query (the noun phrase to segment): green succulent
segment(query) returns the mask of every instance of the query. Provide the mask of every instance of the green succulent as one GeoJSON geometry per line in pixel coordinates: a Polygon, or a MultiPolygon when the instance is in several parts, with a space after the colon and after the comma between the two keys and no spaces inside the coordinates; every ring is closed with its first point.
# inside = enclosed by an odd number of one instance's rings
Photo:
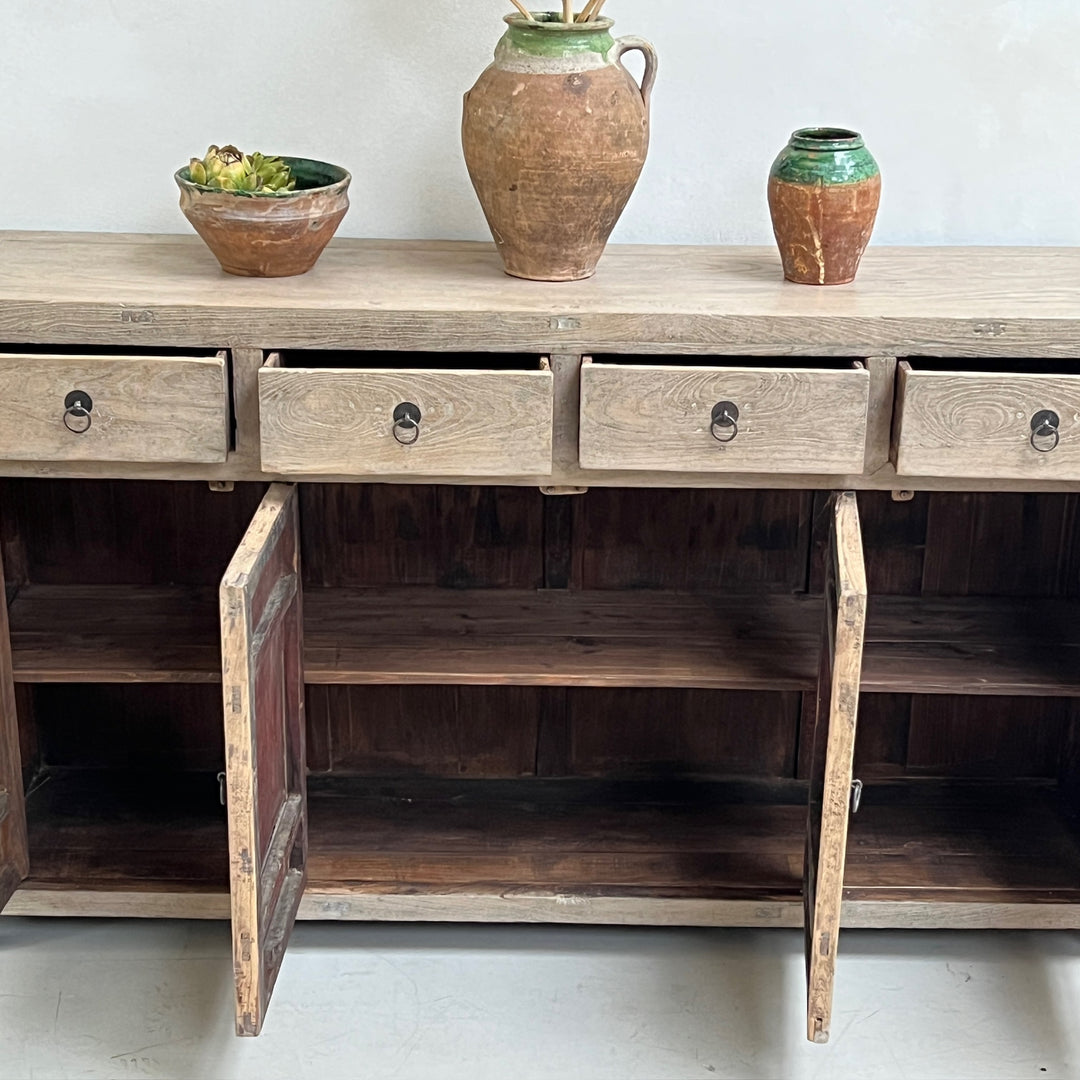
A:
{"type": "Polygon", "coordinates": [[[203,159],[192,158],[189,164],[189,176],[192,182],[218,190],[268,195],[283,194],[296,190],[296,179],[291,176],[289,167],[281,158],[255,153],[248,157],[232,145],[221,147],[211,145],[203,159]]]}

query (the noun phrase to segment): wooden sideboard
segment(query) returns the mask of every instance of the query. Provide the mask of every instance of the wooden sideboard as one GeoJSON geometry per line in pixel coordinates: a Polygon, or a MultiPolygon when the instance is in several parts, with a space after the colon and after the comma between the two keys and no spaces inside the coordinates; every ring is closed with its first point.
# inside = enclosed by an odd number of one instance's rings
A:
{"type": "Polygon", "coordinates": [[[771,249],[612,248],[593,281],[550,286],[505,278],[489,244],[335,241],[310,276],[275,281],[226,278],[196,238],[0,233],[0,746],[0,899],[9,914],[232,918],[239,1032],[258,1033],[295,918],[807,927],[809,1037],[827,1040],[841,927],[1080,928],[1080,250],[871,250],[855,286],[820,290],[784,284],[771,249]]]}

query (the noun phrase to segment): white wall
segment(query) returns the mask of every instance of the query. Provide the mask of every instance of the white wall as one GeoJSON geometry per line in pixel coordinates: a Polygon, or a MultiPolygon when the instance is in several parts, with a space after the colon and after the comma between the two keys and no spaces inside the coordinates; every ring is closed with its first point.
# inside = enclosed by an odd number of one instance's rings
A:
{"type": "MultiPolygon", "coordinates": [[[[358,236],[481,238],[487,235],[460,156],[460,97],[490,59],[507,0],[0,0],[0,228],[185,232],[170,174],[211,141],[328,159],[352,169],[354,202],[341,234],[358,236]]],[[[649,242],[765,242],[771,240],[763,191],[769,164],[794,127],[823,122],[861,129],[883,168],[885,192],[877,242],[1080,244],[1080,0],[608,0],[617,32],[651,37],[661,55],[650,160],[614,240],[649,242]]]]}

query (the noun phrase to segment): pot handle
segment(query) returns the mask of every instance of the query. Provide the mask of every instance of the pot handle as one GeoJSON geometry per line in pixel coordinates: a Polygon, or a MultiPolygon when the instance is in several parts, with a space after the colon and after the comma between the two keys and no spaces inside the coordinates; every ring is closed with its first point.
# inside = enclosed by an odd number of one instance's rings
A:
{"type": "Polygon", "coordinates": [[[649,109],[651,92],[656,79],[658,63],[657,54],[652,44],[643,38],[632,36],[626,36],[616,40],[612,55],[614,60],[621,65],[621,58],[626,52],[639,51],[643,54],[645,61],[645,69],[640,89],[641,95],[647,110],[649,109]]]}

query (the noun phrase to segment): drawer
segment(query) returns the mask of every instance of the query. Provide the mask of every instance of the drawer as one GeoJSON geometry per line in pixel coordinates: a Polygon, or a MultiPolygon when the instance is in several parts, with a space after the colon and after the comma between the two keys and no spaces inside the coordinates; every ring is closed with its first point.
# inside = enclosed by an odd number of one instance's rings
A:
{"type": "Polygon", "coordinates": [[[813,473],[862,473],[864,462],[870,374],[859,361],[811,361],[807,365],[693,365],[586,361],[582,366],[579,455],[585,469],[626,469],[680,472],[813,473]]]}
{"type": "Polygon", "coordinates": [[[894,458],[898,474],[907,476],[1022,479],[1080,479],[1080,364],[1068,361],[1040,365],[1018,360],[1014,366],[1037,369],[1008,371],[1013,362],[995,363],[992,369],[958,370],[958,361],[904,361],[899,365],[897,415],[894,433],[894,458]]]}
{"type": "Polygon", "coordinates": [[[172,462],[212,463],[225,461],[229,447],[229,409],[228,374],[225,353],[203,355],[58,355],[32,352],[0,354],[0,398],[5,418],[0,427],[0,459],[39,461],[172,462]]]}
{"type": "MultiPolygon", "coordinates": [[[[552,377],[547,362],[532,357],[533,369],[499,365],[499,357],[484,357],[492,368],[446,368],[433,366],[447,357],[431,357],[431,366],[406,367],[300,366],[309,360],[302,353],[275,357],[258,372],[263,470],[280,475],[393,476],[547,476],[552,468],[552,377]]],[[[364,354],[354,354],[342,362],[356,364],[364,354]]]]}

